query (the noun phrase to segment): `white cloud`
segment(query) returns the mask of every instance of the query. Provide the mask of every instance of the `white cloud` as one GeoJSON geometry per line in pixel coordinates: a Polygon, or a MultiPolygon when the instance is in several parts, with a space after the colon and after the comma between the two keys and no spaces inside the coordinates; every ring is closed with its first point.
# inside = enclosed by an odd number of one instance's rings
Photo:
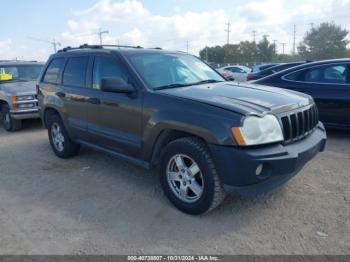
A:
{"type": "Polygon", "coordinates": [[[287,43],[287,52],[292,48],[293,24],[297,24],[297,44],[312,21],[320,21],[326,17],[337,17],[337,7],[343,9],[349,7],[350,0],[306,0],[301,4],[292,5],[286,1],[278,0],[247,1],[236,8],[236,13],[229,15],[227,10],[221,9],[219,4],[217,9],[203,12],[189,12],[178,6],[174,7],[174,15],[164,16],[154,14],[139,1],[135,0],[114,1],[110,0],[101,0],[88,9],[73,12],[73,18],[67,22],[67,29],[60,35],[60,41],[66,45],[78,45],[84,43],[98,43],[99,39],[97,35],[99,28],[109,29],[109,34],[104,36],[104,43],[115,44],[150,46],[159,46],[169,49],[186,50],[188,40],[189,51],[196,54],[206,45],[223,45],[226,41],[225,24],[229,19],[231,23],[231,42],[236,43],[240,41],[252,39],[251,30],[257,30],[257,40],[265,34],[269,35],[271,41],[277,38],[279,43],[287,43]]]}
{"type": "MultiPolygon", "coordinates": [[[[72,12],[71,17],[63,26],[62,33],[53,37],[65,46],[76,46],[84,43],[95,44],[100,42],[97,33],[101,27],[104,30],[109,30],[109,34],[104,34],[103,39],[105,44],[140,45],[146,47],[159,47],[170,49],[186,51],[188,42],[189,51],[194,54],[207,45],[212,46],[226,44],[225,23],[231,21],[231,28],[230,43],[237,43],[243,40],[252,40],[252,31],[257,30],[257,41],[265,34],[269,35],[270,40],[278,40],[278,46],[281,51],[281,43],[287,43],[286,52],[291,51],[293,39],[293,24],[296,24],[297,32],[297,43],[301,40],[306,30],[310,28],[310,23],[317,24],[321,22],[334,20],[338,24],[350,30],[350,22],[348,14],[350,7],[350,0],[304,0],[300,1],[274,0],[247,0],[229,10],[225,9],[218,3],[217,8],[204,11],[188,11],[181,1],[173,8],[173,15],[160,15],[154,13],[138,0],[99,0],[93,5],[85,9],[72,12]]],[[[17,41],[6,39],[0,39],[0,59],[12,59],[16,57],[20,58],[45,60],[52,51],[51,46],[41,43],[26,45],[28,40],[20,42],[21,46],[16,46],[17,41]]],[[[205,2],[197,0],[201,6],[201,10],[205,10],[205,2]]]]}
{"type": "Polygon", "coordinates": [[[225,42],[225,36],[223,33],[223,25],[228,19],[224,10],[219,10],[208,12],[191,12],[177,13],[171,16],[163,16],[153,14],[143,6],[141,2],[134,0],[127,0],[120,2],[113,2],[109,0],[101,0],[90,8],[81,11],[77,11],[73,13],[74,18],[67,22],[67,29],[60,35],[60,40],[63,44],[70,45],[76,45],[84,43],[98,43],[99,39],[97,35],[99,28],[109,29],[110,33],[103,36],[104,43],[114,44],[118,43],[126,45],[159,46],[172,49],[186,50],[187,40],[189,44],[190,51],[197,53],[200,48],[204,45],[221,44],[225,42]]]}
{"type": "Polygon", "coordinates": [[[11,39],[7,39],[5,40],[0,40],[0,60],[13,59],[13,57],[10,57],[13,55],[11,51],[10,53],[12,43],[11,39]]]}

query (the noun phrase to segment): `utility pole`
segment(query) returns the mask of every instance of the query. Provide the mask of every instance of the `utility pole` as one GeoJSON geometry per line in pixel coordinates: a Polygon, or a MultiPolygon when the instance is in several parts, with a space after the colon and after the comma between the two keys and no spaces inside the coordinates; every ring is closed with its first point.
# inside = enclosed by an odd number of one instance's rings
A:
{"type": "Polygon", "coordinates": [[[187,39],[186,44],[187,54],[189,51],[189,41],[187,39]]]}
{"type": "Polygon", "coordinates": [[[206,46],[206,62],[210,62],[208,60],[208,46],[206,46]]]}
{"type": "Polygon", "coordinates": [[[103,34],[109,34],[109,31],[108,30],[102,31],[102,29],[100,28],[98,33],[97,33],[99,36],[100,41],[100,45],[104,44],[103,43],[103,39],[102,38],[103,34]]]}
{"type": "Polygon", "coordinates": [[[224,31],[227,32],[227,45],[229,45],[230,37],[230,31],[231,33],[230,29],[231,23],[229,22],[225,25],[227,25],[227,29],[224,31]]]}
{"type": "Polygon", "coordinates": [[[274,48],[275,55],[277,53],[276,46],[276,44],[277,40],[273,40],[274,48]]]}
{"type": "Polygon", "coordinates": [[[253,42],[256,42],[256,35],[257,31],[255,30],[252,31],[253,38],[253,42]]]}
{"type": "Polygon", "coordinates": [[[62,45],[60,44],[62,43],[57,42],[54,37],[53,41],[46,40],[33,37],[29,37],[31,36],[27,37],[28,38],[36,41],[43,42],[51,44],[53,48],[55,53],[57,52],[57,47],[62,45]]]}
{"type": "Polygon", "coordinates": [[[296,26],[294,23],[293,32],[293,56],[295,56],[296,52],[296,26]]]}
{"type": "Polygon", "coordinates": [[[286,43],[281,43],[282,47],[282,51],[283,49],[282,53],[284,56],[285,52],[285,47],[286,43]]]}

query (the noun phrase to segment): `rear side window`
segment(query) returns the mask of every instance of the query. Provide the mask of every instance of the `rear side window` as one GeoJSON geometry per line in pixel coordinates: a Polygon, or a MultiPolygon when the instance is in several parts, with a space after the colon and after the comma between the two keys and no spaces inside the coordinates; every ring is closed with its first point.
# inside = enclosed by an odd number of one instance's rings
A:
{"type": "Polygon", "coordinates": [[[288,80],[306,82],[312,83],[337,84],[347,84],[347,76],[348,72],[346,64],[338,64],[336,65],[328,65],[315,67],[307,69],[286,75],[284,78],[288,80]]]}
{"type": "Polygon", "coordinates": [[[323,66],[315,68],[310,69],[306,72],[305,77],[305,82],[327,83],[335,83],[344,84],[346,83],[347,71],[347,66],[345,65],[326,65],[328,66],[323,66]]]}
{"type": "Polygon", "coordinates": [[[75,57],[69,58],[63,74],[63,84],[66,85],[80,87],[85,87],[86,77],[86,73],[88,65],[89,60],[89,56],[83,56],[81,57],[75,57]]]}
{"type": "Polygon", "coordinates": [[[303,71],[299,71],[289,74],[283,77],[286,78],[284,79],[295,81],[303,81],[303,77],[302,77],[304,72],[306,71],[304,69],[303,71]]]}
{"type": "Polygon", "coordinates": [[[56,58],[51,61],[46,71],[44,76],[43,81],[49,83],[57,84],[60,72],[64,65],[64,58],[56,58]]]}

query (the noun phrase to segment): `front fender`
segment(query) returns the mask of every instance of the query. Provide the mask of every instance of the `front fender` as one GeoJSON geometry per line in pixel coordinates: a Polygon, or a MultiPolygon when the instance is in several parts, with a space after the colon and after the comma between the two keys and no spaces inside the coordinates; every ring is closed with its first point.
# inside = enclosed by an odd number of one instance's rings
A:
{"type": "Polygon", "coordinates": [[[204,112],[197,112],[181,110],[173,110],[165,110],[159,111],[150,117],[145,125],[143,140],[144,142],[144,159],[151,159],[153,150],[156,144],[158,139],[163,132],[164,131],[178,131],[202,138],[204,140],[209,144],[222,145],[237,145],[231,134],[231,127],[234,126],[239,125],[241,117],[235,117],[229,118],[225,117],[225,114],[214,114],[208,114],[204,112]]]}

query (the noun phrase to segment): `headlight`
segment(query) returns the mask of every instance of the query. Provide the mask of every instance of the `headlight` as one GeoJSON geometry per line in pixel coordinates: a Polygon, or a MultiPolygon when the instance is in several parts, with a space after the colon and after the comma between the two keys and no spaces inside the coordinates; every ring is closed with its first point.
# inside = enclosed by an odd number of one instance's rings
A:
{"type": "Polygon", "coordinates": [[[283,141],[283,136],[281,128],[279,123],[276,117],[272,115],[267,115],[263,117],[249,116],[244,119],[242,127],[232,127],[232,133],[236,140],[238,144],[243,146],[256,145],[271,143],[276,142],[283,141]]]}
{"type": "Polygon", "coordinates": [[[13,99],[15,101],[22,101],[33,100],[36,98],[32,95],[24,95],[22,96],[13,96],[12,100],[13,99]]]}

